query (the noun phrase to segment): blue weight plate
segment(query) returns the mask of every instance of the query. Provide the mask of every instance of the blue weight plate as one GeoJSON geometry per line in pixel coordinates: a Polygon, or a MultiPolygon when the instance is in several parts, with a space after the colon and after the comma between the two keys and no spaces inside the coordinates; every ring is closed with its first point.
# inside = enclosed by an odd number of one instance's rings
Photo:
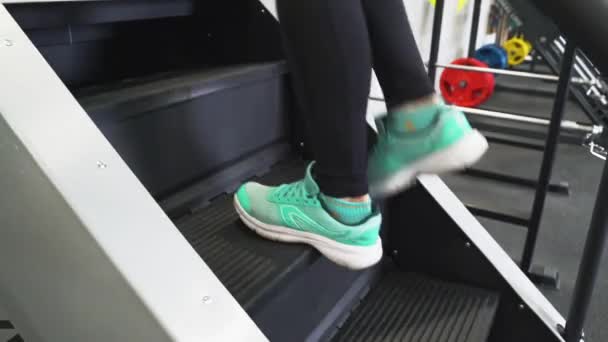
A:
{"type": "Polygon", "coordinates": [[[508,66],[508,60],[506,51],[502,47],[495,44],[489,44],[483,46],[476,51],[474,57],[479,60],[485,63],[492,68],[503,69],[508,66]]]}

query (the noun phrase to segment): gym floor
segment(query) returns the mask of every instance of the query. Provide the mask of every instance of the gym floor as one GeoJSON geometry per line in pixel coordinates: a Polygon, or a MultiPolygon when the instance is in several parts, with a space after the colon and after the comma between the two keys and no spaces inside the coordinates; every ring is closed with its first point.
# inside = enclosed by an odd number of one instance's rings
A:
{"type": "MultiPolygon", "coordinates": [[[[542,291],[563,315],[567,316],[595,200],[597,190],[604,162],[588,153],[583,147],[569,144],[560,144],[553,174],[553,182],[565,181],[569,183],[571,192],[570,196],[551,194],[547,198],[535,256],[533,263],[558,268],[561,279],[561,288],[557,291],[541,287],[542,291]]],[[[484,201],[509,211],[530,212],[535,190],[461,175],[451,175],[443,178],[462,200],[473,199],[477,202],[484,201]]],[[[542,156],[541,152],[492,143],[490,151],[477,167],[482,170],[495,171],[535,179],[537,179],[542,156]]],[[[591,341],[608,341],[608,327],[604,326],[608,318],[608,274],[604,266],[594,293],[592,306],[587,318],[585,333],[591,341]]],[[[488,104],[494,108],[501,108],[506,111],[526,113],[549,117],[552,104],[551,97],[517,93],[496,92],[488,104]]],[[[510,255],[517,262],[521,257],[527,231],[525,228],[491,220],[480,218],[481,222],[510,255]]],[[[565,114],[566,119],[581,121],[588,121],[576,103],[569,102],[565,114]]],[[[530,86],[531,81],[523,81],[530,86]]],[[[608,265],[604,259],[603,265],[608,265]]]]}

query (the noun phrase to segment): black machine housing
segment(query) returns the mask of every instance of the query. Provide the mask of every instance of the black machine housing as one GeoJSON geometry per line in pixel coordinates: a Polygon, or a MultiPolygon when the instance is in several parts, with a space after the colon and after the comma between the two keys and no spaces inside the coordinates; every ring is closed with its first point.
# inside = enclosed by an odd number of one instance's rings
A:
{"type": "Polygon", "coordinates": [[[328,262],[311,248],[273,243],[260,239],[242,225],[232,209],[230,193],[245,180],[256,179],[271,183],[287,182],[301,177],[305,163],[307,141],[299,129],[302,118],[289,83],[289,71],[283,55],[279,25],[274,17],[257,1],[127,0],[10,4],[6,6],[91,118],[191,244],[272,341],[352,340],[356,336],[369,340],[438,341],[561,341],[557,330],[562,318],[438,177],[423,177],[414,188],[385,202],[383,233],[386,255],[380,266],[361,272],[348,271],[328,262]]]}

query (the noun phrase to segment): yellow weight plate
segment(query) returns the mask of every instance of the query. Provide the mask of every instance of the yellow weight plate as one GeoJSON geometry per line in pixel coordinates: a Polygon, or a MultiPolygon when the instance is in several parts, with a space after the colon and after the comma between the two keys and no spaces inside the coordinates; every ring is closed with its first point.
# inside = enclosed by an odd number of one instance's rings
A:
{"type": "Polygon", "coordinates": [[[525,58],[531,53],[532,46],[529,42],[524,39],[520,37],[514,37],[504,42],[503,47],[507,52],[509,66],[518,65],[524,62],[525,58]]]}
{"type": "MultiPolygon", "coordinates": [[[[459,12],[463,10],[466,5],[468,1],[469,0],[458,0],[458,4],[457,11],[459,12]]],[[[435,6],[436,2],[436,0],[429,0],[429,3],[434,6],[435,6]]]]}

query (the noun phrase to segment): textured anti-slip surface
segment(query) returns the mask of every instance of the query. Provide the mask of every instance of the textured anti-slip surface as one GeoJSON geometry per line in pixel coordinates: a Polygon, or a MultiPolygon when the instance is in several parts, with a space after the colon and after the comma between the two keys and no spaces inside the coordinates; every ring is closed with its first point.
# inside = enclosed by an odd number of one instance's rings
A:
{"type": "Polygon", "coordinates": [[[489,334],[494,315],[498,305],[498,296],[494,293],[458,284],[440,281],[413,274],[394,271],[385,275],[352,313],[332,340],[337,341],[394,342],[398,341],[425,342],[485,342],[489,334]]]}
{"type": "MultiPolygon", "coordinates": [[[[175,224],[185,237],[216,275],[239,302],[247,309],[256,304],[257,300],[271,292],[274,286],[283,280],[295,269],[306,264],[313,254],[311,249],[301,245],[290,245],[273,242],[262,239],[243,225],[238,216],[233,206],[233,197],[228,195],[215,200],[207,207],[192,214],[178,220],[175,224]]],[[[290,181],[296,179],[303,171],[303,164],[296,162],[280,164],[272,169],[269,173],[259,180],[266,184],[276,184],[290,181]]]]}

